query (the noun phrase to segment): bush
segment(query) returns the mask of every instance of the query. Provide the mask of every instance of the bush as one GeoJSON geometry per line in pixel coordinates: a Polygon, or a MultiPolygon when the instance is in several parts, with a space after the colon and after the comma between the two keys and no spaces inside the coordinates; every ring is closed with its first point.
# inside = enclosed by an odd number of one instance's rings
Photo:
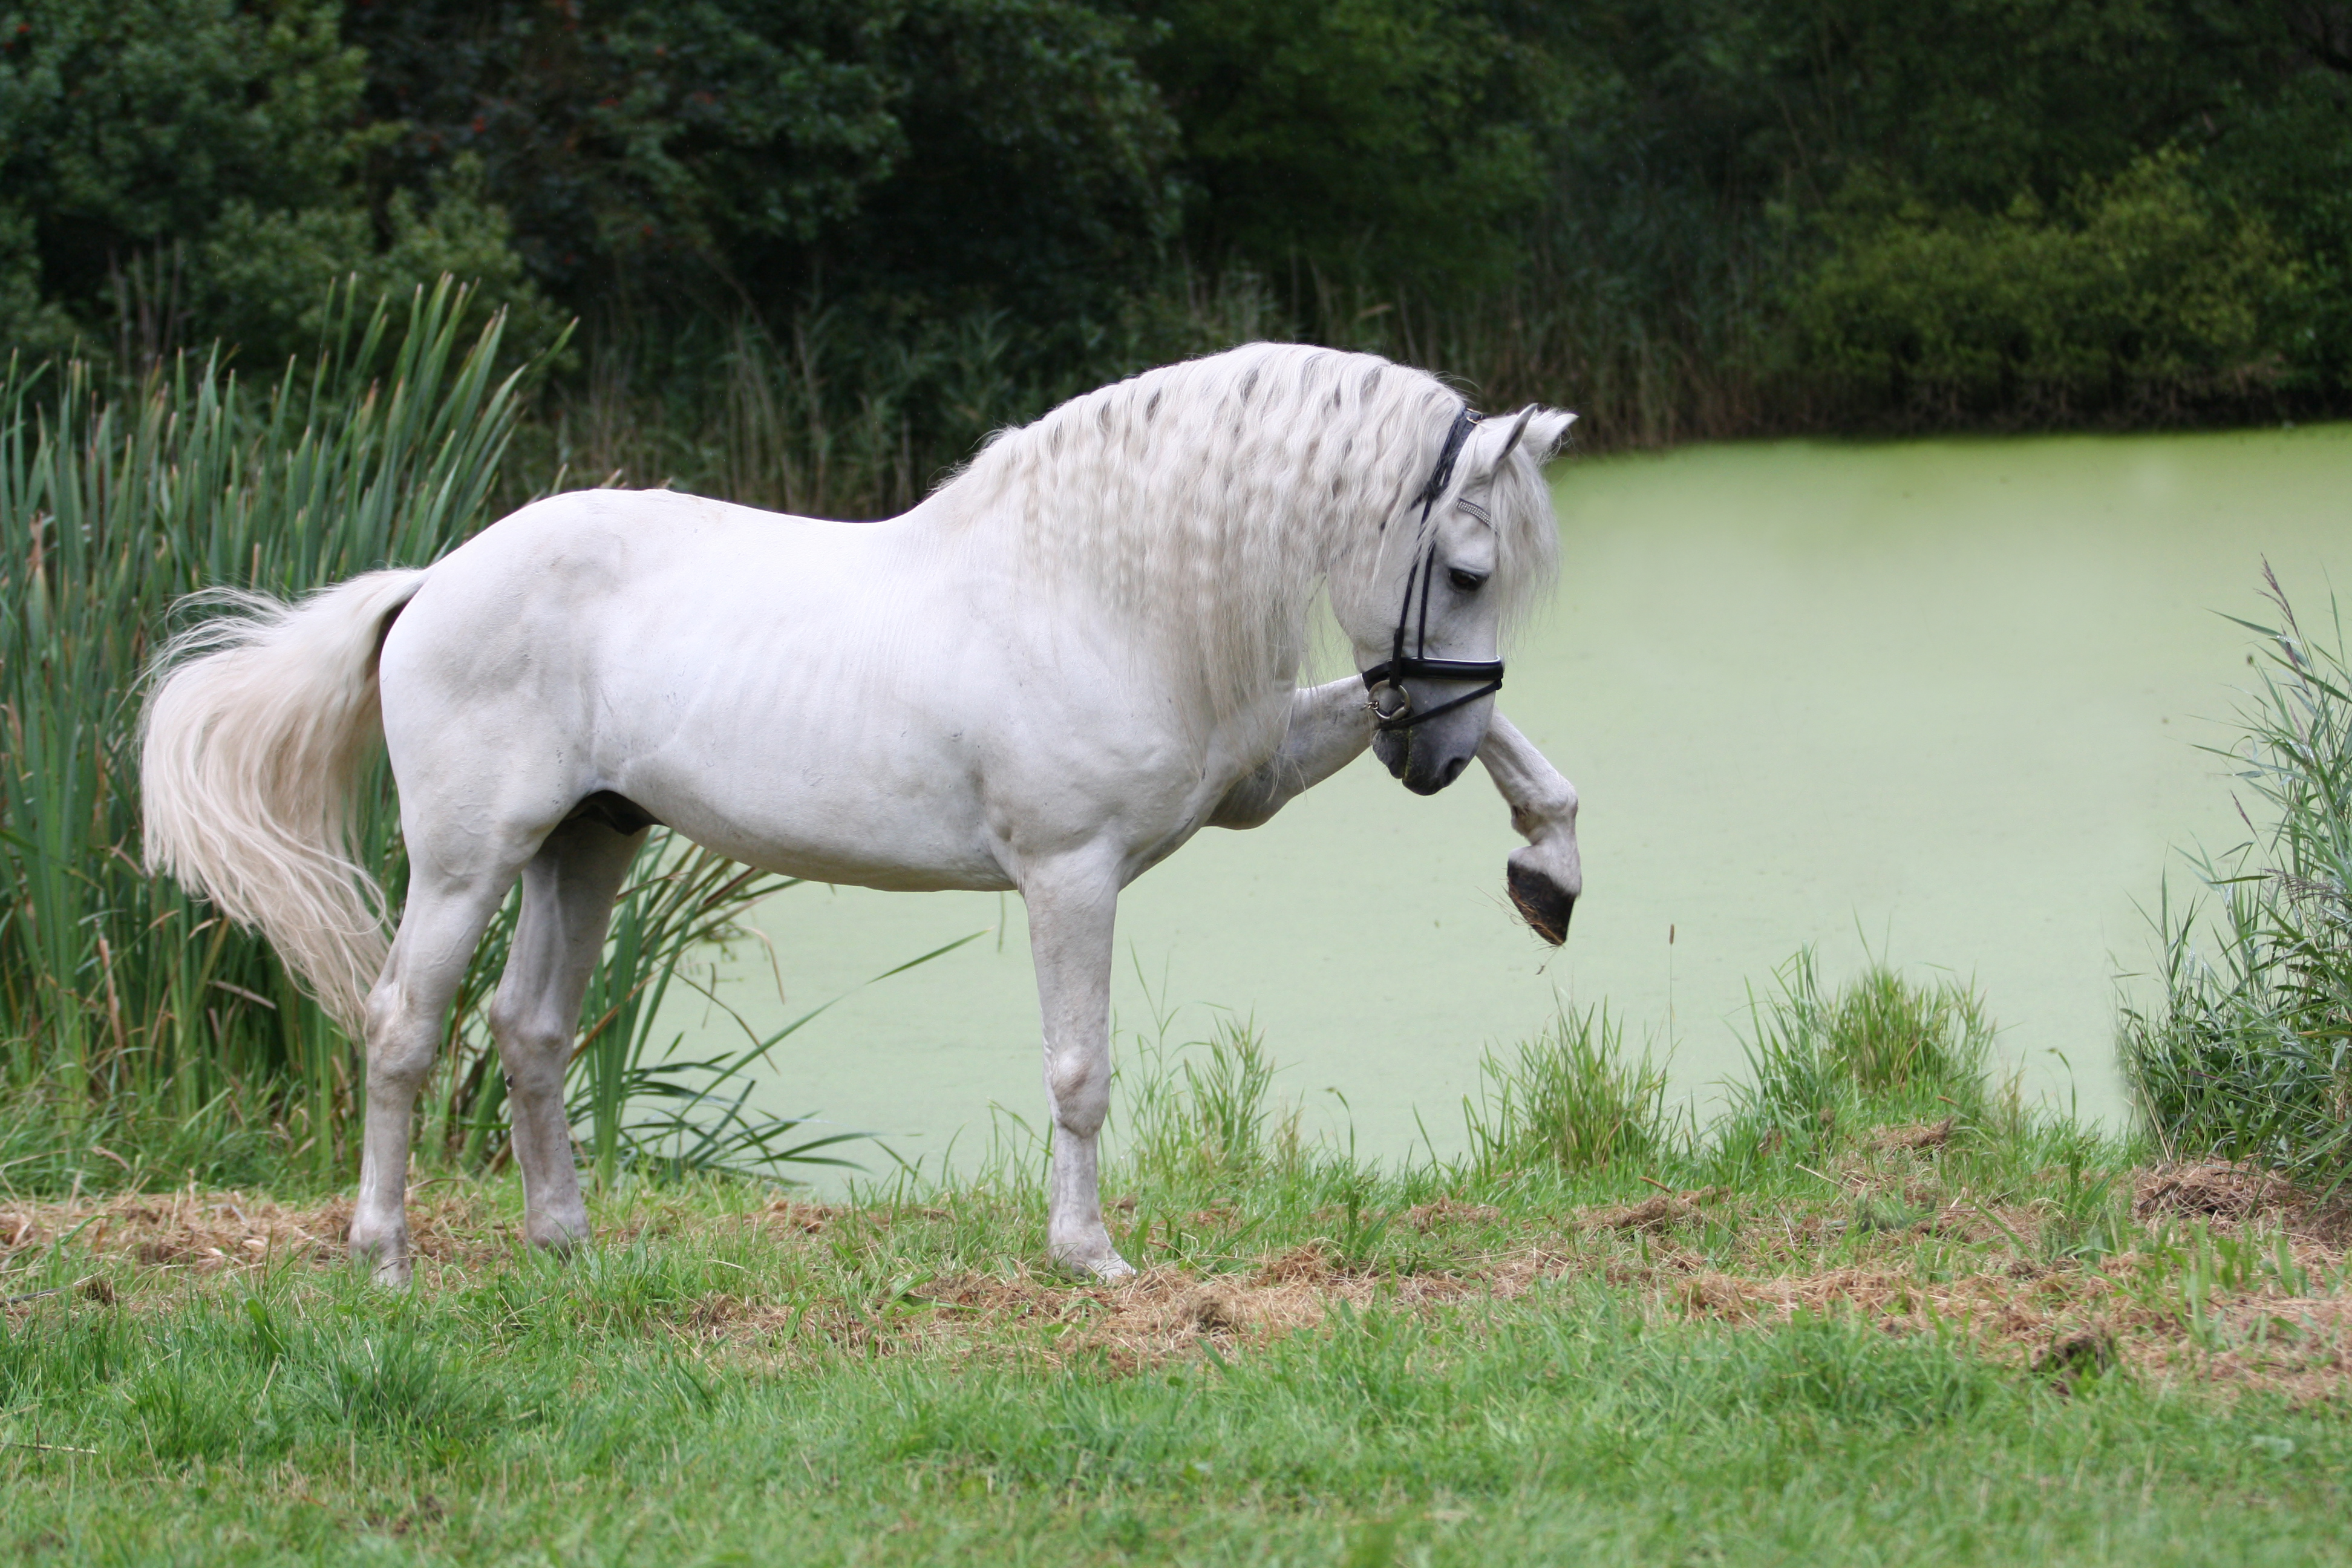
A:
{"type": "Polygon", "coordinates": [[[398,128],[362,122],[367,59],[342,41],[335,0],[278,0],[251,6],[228,0],[33,0],[7,15],[0,37],[0,343],[37,355],[110,339],[142,369],[218,338],[268,371],[316,348],[326,322],[319,303],[331,283],[357,274],[364,298],[429,285],[446,271],[484,281],[468,295],[477,331],[496,306],[512,307],[508,349],[527,356],[552,341],[559,322],[521,272],[502,214],[482,197],[478,167],[446,165],[409,192],[372,194],[366,172],[398,128]]]}
{"type": "Polygon", "coordinates": [[[2242,622],[2264,639],[2267,662],[2239,713],[2244,732],[2232,747],[2219,749],[2259,810],[2252,838],[2218,857],[2196,856],[2190,865],[2207,897],[2175,907],[2167,889],[2155,921],[2164,956],[2164,997],[2151,1011],[2124,1010],[2119,1047],[2126,1077],[2148,1127],[2170,1154],[2256,1159],[2291,1173],[2338,1178],[2352,1168],[2352,679],[2340,613],[2331,605],[2331,645],[2307,637],[2276,578],[2266,574],[2275,625],[2242,622]]]}
{"type": "Polygon", "coordinates": [[[1506,281],[1521,258],[1520,226],[1540,205],[1547,179],[1541,136],[1566,120],[1557,68],[1523,25],[1514,32],[1496,8],[1451,0],[1160,0],[1145,8],[1167,24],[1142,58],[1183,130],[1183,167],[1204,198],[1194,203],[1190,237],[1206,256],[1235,256],[1264,267],[1305,261],[1324,274],[1387,289],[1406,278],[1444,290],[1506,281]]]}
{"type": "Polygon", "coordinates": [[[2301,307],[2302,276],[2287,247],[2260,218],[2238,215],[2199,189],[2189,156],[2169,151],[2141,159],[2112,182],[2085,182],[2053,211],[2025,195],[2000,214],[1941,208],[1860,182],[1822,224],[1834,249],[1792,289],[1790,307],[1801,371],[1828,379],[1849,402],[1935,421],[2004,411],[2025,421],[2056,422],[2108,413],[2176,415],[2265,390],[2284,374],[2285,319],[2301,307]]]}

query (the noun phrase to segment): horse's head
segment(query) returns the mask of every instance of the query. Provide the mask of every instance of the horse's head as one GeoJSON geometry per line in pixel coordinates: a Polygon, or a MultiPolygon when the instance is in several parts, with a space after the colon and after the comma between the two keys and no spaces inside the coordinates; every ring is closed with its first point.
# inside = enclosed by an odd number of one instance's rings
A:
{"type": "Polygon", "coordinates": [[[1465,412],[1456,418],[1424,486],[1386,526],[1376,579],[1339,609],[1380,722],[1372,751],[1391,773],[1417,794],[1433,795],[1457,778],[1484,742],[1502,676],[1501,644],[1507,617],[1549,572],[1554,524],[1540,467],[1560,443],[1575,416],[1530,405],[1512,419],[1478,420],[1465,412]]]}

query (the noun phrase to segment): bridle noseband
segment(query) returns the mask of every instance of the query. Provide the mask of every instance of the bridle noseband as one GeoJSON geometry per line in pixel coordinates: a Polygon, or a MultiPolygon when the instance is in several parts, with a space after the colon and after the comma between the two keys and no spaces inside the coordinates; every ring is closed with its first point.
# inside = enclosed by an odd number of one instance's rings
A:
{"type": "MultiPolygon", "coordinates": [[[[1360,672],[1381,731],[1406,730],[1497,691],[1503,687],[1504,661],[1469,661],[1425,658],[1427,611],[1436,567],[1437,542],[1433,537],[1426,553],[1415,561],[1409,572],[1389,659],[1360,672]],[[1484,682],[1474,689],[1426,710],[1414,711],[1402,681],[1407,678],[1484,682]],[[1384,684],[1395,691],[1405,704],[1391,714],[1381,714],[1377,705],[1378,691],[1384,684]],[[1421,591],[1413,654],[1405,653],[1406,626],[1413,618],[1415,584],[1421,591]]],[[[1450,483],[1459,454],[1479,416],[1465,407],[1457,414],[1431,479],[1416,499],[1422,505],[1420,534],[1426,534],[1433,507],[1450,483]]]]}

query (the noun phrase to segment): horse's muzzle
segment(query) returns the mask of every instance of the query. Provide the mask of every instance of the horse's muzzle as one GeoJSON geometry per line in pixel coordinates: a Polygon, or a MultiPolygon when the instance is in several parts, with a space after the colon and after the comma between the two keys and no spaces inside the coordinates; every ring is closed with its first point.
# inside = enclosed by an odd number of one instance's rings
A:
{"type": "Polygon", "coordinates": [[[1372,752],[1387,770],[1414,794],[1433,795],[1456,781],[1476,752],[1476,740],[1468,736],[1448,741],[1440,726],[1427,729],[1382,731],[1374,736],[1372,752]]]}

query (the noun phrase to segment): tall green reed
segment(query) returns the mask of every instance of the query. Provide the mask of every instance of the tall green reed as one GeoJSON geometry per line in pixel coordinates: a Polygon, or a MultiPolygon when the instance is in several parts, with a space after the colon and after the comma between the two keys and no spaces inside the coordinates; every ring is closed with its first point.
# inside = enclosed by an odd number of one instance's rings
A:
{"type": "Polygon", "coordinates": [[[519,437],[540,470],[645,486],[670,485],[798,515],[854,518],[890,516],[913,506],[997,429],[1034,418],[1068,397],[1150,367],[1258,339],[1297,335],[1262,277],[1243,267],[1211,275],[1180,266],[1126,302],[1117,320],[1070,322],[1044,334],[984,304],[905,320],[813,299],[772,320],[750,313],[662,333],[625,317],[600,321],[584,347],[583,373],[554,387],[519,437]]]}
{"type": "MultiPolygon", "coordinates": [[[[47,1131],[0,1140],[17,1184],[81,1181],[100,1152],[139,1176],[163,1160],[199,1163],[209,1146],[249,1163],[257,1133],[294,1169],[324,1177],[349,1166],[362,1083],[352,1044],[299,989],[268,945],[141,868],[136,770],[142,673],[183,595],[223,584],[293,596],[362,571],[436,561],[494,515],[529,366],[498,370],[502,318],[467,333],[467,289],[446,280],[401,304],[336,292],[320,353],[269,380],[243,378],[215,358],[182,354],[115,395],[88,364],[9,365],[0,382],[0,1085],[19,1108],[39,1102],[47,1131]]],[[[815,1145],[781,1142],[791,1123],[744,1114],[741,1094],[715,1116],[713,1096],[740,1068],[667,1061],[654,1022],[671,984],[732,932],[753,903],[787,885],[656,837],[618,911],[574,1066],[575,1105],[607,1175],[660,1134],[672,1163],[727,1164],[804,1155],[815,1145]],[[648,1096],[671,1101],[667,1119],[632,1109],[648,1096]]],[[[450,1155],[478,1163],[499,1156],[502,1087],[483,1014],[503,963],[517,905],[511,899],[467,975],[425,1120],[450,1155]]],[[[380,768],[359,821],[361,850],[395,897],[405,879],[389,777],[380,768]]]]}
{"type": "MultiPolygon", "coordinates": [[[[68,1124],[125,1100],[184,1119],[228,1100],[248,1114],[276,1116],[331,1159],[353,1094],[348,1048],[265,947],[139,867],[136,732],[141,674],[178,597],[219,584],[292,595],[376,565],[430,561],[478,525],[515,420],[518,374],[493,375],[499,321],[468,344],[457,335],[466,290],[446,283],[396,310],[339,292],[321,353],[257,389],[215,359],[181,354],[126,395],[108,396],[86,364],[10,365],[0,385],[0,1071],[16,1089],[48,1080],[68,1124]]],[[[372,816],[365,841],[380,859],[390,853],[391,816],[372,816]]]]}
{"type": "Polygon", "coordinates": [[[2153,920],[2163,952],[2163,998],[2150,1009],[2124,1008],[2118,1042],[2125,1074],[2149,1129],[2171,1154],[2250,1158],[2333,1182],[2352,1171],[2352,673],[2340,609],[2332,604],[2322,639],[2305,633],[2285,593],[2266,564],[2265,587],[2273,624],[2239,621],[2263,639],[2264,661],[2240,710],[2241,736],[2230,746],[2209,748],[2226,760],[2243,794],[2239,811],[2252,837],[2221,854],[2190,856],[2190,872],[2204,892],[2177,904],[2165,888],[2153,920]]]}

